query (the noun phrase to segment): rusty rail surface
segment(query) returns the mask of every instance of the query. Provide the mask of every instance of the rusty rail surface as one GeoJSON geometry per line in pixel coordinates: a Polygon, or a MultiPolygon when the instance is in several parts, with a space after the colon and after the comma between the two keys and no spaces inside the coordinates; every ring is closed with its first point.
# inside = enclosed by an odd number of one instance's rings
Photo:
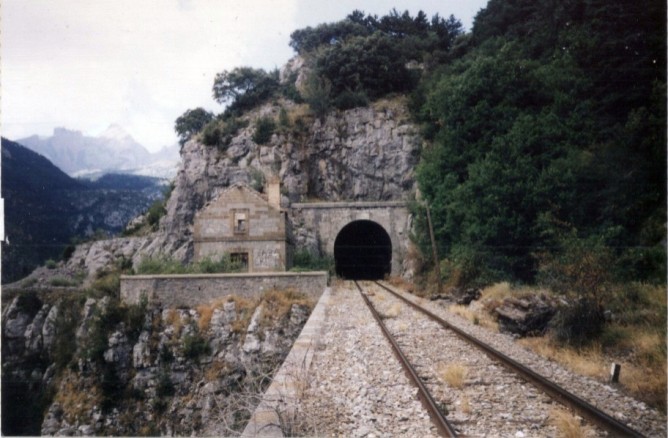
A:
{"type": "Polygon", "coordinates": [[[569,407],[614,436],[635,437],[644,437],[641,433],[622,423],[586,401],[569,392],[556,384],[476,338],[449,323],[433,313],[408,299],[377,280],[376,284],[398,298],[405,302],[418,311],[428,316],[429,318],[455,333],[461,338],[474,345],[483,351],[493,359],[499,362],[507,368],[513,371],[560,403],[569,407]]]}
{"type": "Polygon", "coordinates": [[[453,426],[447,420],[413,367],[408,360],[400,348],[398,344],[383,322],[382,319],[368,298],[363,292],[357,281],[354,282],[357,288],[381,329],[386,338],[390,343],[394,352],[412,383],[418,388],[418,397],[427,411],[440,434],[447,437],[457,437],[456,432],[453,426]]]}

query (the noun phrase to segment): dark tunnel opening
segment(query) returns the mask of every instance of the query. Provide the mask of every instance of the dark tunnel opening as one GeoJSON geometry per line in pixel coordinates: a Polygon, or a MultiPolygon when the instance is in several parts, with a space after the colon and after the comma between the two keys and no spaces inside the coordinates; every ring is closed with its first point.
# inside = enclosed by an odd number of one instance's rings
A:
{"type": "Polygon", "coordinates": [[[359,220],[350,223],[341,229],[336,238],[334,246],[334,252],[336,271],[337,276],[348,279],[373,280],[382,279],[391,272],[391,265],[392,247],[390,237],[382,226],[372,221],[366,220],[359,220]]]}

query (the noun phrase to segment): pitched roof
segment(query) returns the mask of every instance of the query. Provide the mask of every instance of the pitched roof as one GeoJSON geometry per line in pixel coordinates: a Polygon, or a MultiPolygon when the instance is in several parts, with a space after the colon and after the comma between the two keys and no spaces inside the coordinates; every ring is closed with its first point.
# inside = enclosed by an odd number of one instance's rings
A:
{"type": "Polygon", "coordinates": [[[247,184],[242,182],[237,182],[232,184],[223,190],[216,196],[207,202],[196,214],[198,214],[206,209],[213,203],[230,192],[235,189],[239,189],[254,197],[258,200],[268,205],[270,208],[275,209],[275,207],[268,203],[268,199],[257,191],[251,187],[247,184]]]}

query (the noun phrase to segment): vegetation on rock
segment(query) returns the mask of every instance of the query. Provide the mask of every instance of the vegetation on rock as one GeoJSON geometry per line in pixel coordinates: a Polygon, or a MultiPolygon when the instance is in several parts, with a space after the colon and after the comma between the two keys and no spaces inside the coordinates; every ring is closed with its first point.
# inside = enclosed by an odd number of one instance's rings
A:
{"type": "Polygon", "coordinates": [[[179,143],[182,145],[189,140],[196,134],[200,132],[214,117],[214,115],[200,107],[198,108],[187,110],[183,115],[176,119],[175,124],[175,130],[179,137],[179,143]]]}

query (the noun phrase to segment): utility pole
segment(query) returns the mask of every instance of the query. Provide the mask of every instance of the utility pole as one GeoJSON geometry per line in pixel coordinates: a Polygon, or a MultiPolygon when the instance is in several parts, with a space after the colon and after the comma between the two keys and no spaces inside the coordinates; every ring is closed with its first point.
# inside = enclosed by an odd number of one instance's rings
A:
{"type": "Polygon", "coordinates": [[[440,270],[440,265],[438,257],[435,239],[431,218],[429,204],[425,202],[428,224],[430,235],[432,249],[433,255],[434,266],[436,271],[437,279],[438,293],[440,294],[442,290],[442,284],[440,270]]]}

